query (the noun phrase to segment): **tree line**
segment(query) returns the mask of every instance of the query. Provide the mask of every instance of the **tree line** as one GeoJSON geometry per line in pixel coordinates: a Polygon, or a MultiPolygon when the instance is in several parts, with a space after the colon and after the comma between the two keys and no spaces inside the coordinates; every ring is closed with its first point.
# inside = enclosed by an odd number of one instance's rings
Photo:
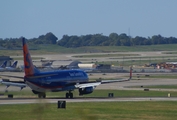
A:
{"type": "MultiPolygon", "coordinates": [[[[36,45],[39,44],[57,44],[57,42],[58,38],[52,33],[50,32],[45,35],[41,35],[37,38],[27,39],[28,44],[36,45]]],[[[22,44],[21,39],[22,38],[8,38],[4,39],[0,38],[0,48],[3,49],[21,49],[22,44]]]]}
{"type": "MultiPolygon", "coordinates": [[[[92,46],[130,46],[145,45],[149,45],[168,44],[177,44],[177,38],[173,37],[164,37],[160,35],[156,35],[147,38],[138,36],[134,37],[134,38],[123,33],[119,35],[116,33],[112,33],[108,36],[106,36],[102,34],[91,34],[78,36],[76,35],[67,36],[69,35],[63,35],[63,36],[59,41],[58,38],[52,33],[50,32],[44,35],[41,35],[37,38],[28,39],[28,43],[31,44],[56,44],[60,46],[67,47],[73,47],[92,46]]],[[[7,38],[5,39],[0,39],[0,48],[12,49],[21,47],[21,39],[19,38],[7,38]]]]}
{"type": "Polygon", "coordinates": [[[156,35],[147,38],[138,36],[134,37],[134,38],[125,34],[124,33],[119,35],[116,33],[112,33],[108,36],[107,36],[100,34],[88,35],[78,36],[74,35],[74,36],[63,35],[62,39],[57,42],[58,45],[66,47],[73,47],[90,46],[129,46],[146,45],[150,45],[167,44],[176,44],[177,42],[177,38],[173,37],[164,37],[160,35],[156,35]]]}

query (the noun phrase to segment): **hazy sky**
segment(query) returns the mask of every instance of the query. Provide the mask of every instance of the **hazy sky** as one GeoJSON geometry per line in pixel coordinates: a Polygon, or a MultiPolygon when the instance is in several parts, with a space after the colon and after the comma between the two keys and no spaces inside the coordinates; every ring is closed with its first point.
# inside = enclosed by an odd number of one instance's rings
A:
{"type": "Polygon", "coordinates": [[[29,38],[33,38],[51,32],[59,38],[57,39],[61,39],[63,35],[81,35],[102,33],[104,35],[108,35],[113,32],[120,34],[123,33],[129,34],[133,37],[138,36],[146,37],[160,34],[165,37],[171,37],[169,36],[177,37],[177,0],[0,0],[0,38],[18,38],[22,36],[29,38]]]}

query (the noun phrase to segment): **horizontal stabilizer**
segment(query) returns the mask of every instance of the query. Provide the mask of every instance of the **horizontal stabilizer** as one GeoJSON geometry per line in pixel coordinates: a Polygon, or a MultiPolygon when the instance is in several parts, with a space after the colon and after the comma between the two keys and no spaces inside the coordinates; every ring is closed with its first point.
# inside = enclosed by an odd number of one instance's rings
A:
{"type": "Polygon", "coordinates": [[[21,79],[24,79],[24,77],[17,76],[5,75],[0,75],[1,76],[9,77],[21,79]]]}
{"type": "Polygon", "coordinates": [[[0,83],[5,85],[9,87],[9,86],[13,86],[22,88],[27,87],[27,83],[26,85],[24,82],[10,81],[5,81],[2,79],[1,78],[0,83]]]}

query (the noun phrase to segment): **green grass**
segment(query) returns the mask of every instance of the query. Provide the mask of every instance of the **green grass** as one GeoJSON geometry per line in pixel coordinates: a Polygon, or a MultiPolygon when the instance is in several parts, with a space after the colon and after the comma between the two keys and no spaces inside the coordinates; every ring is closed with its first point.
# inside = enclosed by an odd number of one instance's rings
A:
{"type": "MultiPolygon", "coordinates": [[[[142,86],[145,88],[149,88],[162,89],[177,89],[177,85],[154,85],[152,86],[142,86]]],[[[141,86],[131,86],[133,87],[129,87],[132,88],[141,88],[141,86]]]]}
{"type": "MultiPolygon", "coordinates": [[[[40,104],[36,104],[6,105],[0,105],[0,115],[2,120],[24,120],[22,119],[29,120],[77,120],[118,120],[116,119],[123,120],[138,120],[136,119],[145,120],[150,120],[148,119],[155,120],[176,120],[177,114],[177,110],[176,101],[162,101],[154,102],[156,101],[138,102],[99,102],[67,103],[66,105],[66,109],[57,109],[57,104],[51,104],[47,103],[47,99],[45,100],[38,100],[42,102],[40,104]]],[[[127,90],[96,90],[91,94],[81,96],[82,98],[93,97],[108,97],[108,93],[114,93],[114,97],[166,97],[170,92],[172,97],[177,97],[177,92],[171,91],[159,91],[127,90]]],[[[24,97],[38,98],[30,91],[25,90],[21,91],[10,91],[4,95],[13,94],[16,98],[20,97],[24,97]]],[[[47,98],[62,98],[65,96],[65,92],[47,92],[47,98]]],[[[74,97],[79,97],[77,91],[74,91],[74,97]]]]}
{"type": "MultiPolygon", "coordinates": [[[[142,51],[140,52],[151,51],[177,51],[177,45],[175,44],[170,44],[166,45],[159,45],[141,46],[130,46],[132,47],[124,46],[87,46],[75,48],[67,48],[56,45],[35,45],[30,46],[29,44],[29,48],[34,48],[38,50],[30,50],[31,54],[59,54],[76,53],[99,53],[104,52],[102,53],[111,52],[137,52],[142,51]]],[[[0,50],[0,55],[17,55],[22,55],[22,50],[0,50]]],[[[173,54],[175,54],[174,52],[173,54]]]]}
{"type": "Polygon", "coordinates": [[[88,102],[78,103],[67,103],[66,105],[66,109],[57,109],[57,103],[55,104],[50,104],[46,102],[42,102],[39,104],[31,104],[9,105],[1,105],[0,108],[0,118],[3,120],[56,120],[176,120],[177,116],[177,102],[175,101],[162,101],[154,102],[156,101],[138,102],[92,102],[86,103],[88,102]]]}
{"type": "Polygon", "coordinates": [[[164,54],[177,54],[177,52],[172,52],[174,51],[170,52],[161,52],[164,54]]]}
{"type": "Polygon", "coordinates": [[[12,56],[16,55],[17,56],[22,55],[22,50],[0,50],[0,56],[7,56],[14,55],[12,56]]]}
{"type": "MultiPolygon", "coordinates": [[[[139,75],[139,78],[146,78],[150,79],[151,77],[151,79],[155,78],[158,79],[176,79],[177,78],[177,74],[170,74],[172,75],[166,74],[159,74],[161,75],[156,74],[158,75],[153,75],[145,76],[139,75]]],[[[135,77],[135,76],[134,75],[134,77],[135,77]]]]}
{"type": "MultiPolygon", "coordinates": [[[[32,60],[40,60],[45,58],[39,57],[32,57],[32,60]]],[[[15,57],[12,59],[17,60],[23,60],[23,57],[15,57]]]]}
{"type": "Polygon", "coordinates": [[[166,45],[155,45],[141,46],[133,46],[129,47],[125,46],[108,46],[102,47],[105,49],[102,49],[103,48],[98,46],[97,49],[101,49],[105,52],[107,51],[108,52],[112,51],[116,52],[118,51],[122,52],[133,51],[131,52],[140,51],[176,51],[177,49],[176,44],[170,44],[166,45]]]}
{"type": "Polygon", "coordinates": [[[158,59],[154,58],[150,60],[142,60],[144,59],[143,57],[141,58],[137,59],[139,58],[117,58],[113,60],[115,61],[100,61],[95,63],[100,64],[109,64],[117,66],[130,66],[134,65],[143,66],[146,64],[153,63],[157,63],[168,62],[172,62],[177,61],[176,57],[171,59],[165,60],[167,59],[158,59]]]}
{"type": "Polygon", "coordinates": [[[100,57],[112,57],[119,56],[117,57],[123,56],[121,57],[126,56],[139,56],[139,54],[111,54],[107,53],[109,54],[95,54],[87,55],[73,56],[71,57],[83,58],[87,58],[100,57]]]}
{"type": "MultiPolygon", "coordinates": [[[[171,93],[172,98],[173,97],[177,97],[177,92],[173,91],[151,91],[153,90],[148,91],[144,91],[144,89],[142,90],[94,90],[94,92],[90,94],[81,96],[79,96],[79,94],[77,90],[73,91],[74,97],[88,98],[89,97],[108,97],[109,92],[114,94],[114,97],[167,97],[168,93],[171,93]]],[[[5,97],[6,96],[9,94],[13,94],[14,96],[14,98],[37,98],[37,95],[33,94],[31,91],[27,91],[23,90],[21,91],[9,91],[8,93],[4,93],[5,97]]],[[[67,92],[48,92],[46,94],[48,99],[49,98],[54,98],[52,97],[59,98],[65,98],[65,93],[67,92]]]]}

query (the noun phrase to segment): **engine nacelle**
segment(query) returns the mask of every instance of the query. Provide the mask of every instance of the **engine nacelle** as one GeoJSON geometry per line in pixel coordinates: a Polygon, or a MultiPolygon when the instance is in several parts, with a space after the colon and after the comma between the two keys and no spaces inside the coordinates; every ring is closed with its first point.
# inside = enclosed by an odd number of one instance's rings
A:
{"type": "Polygon", "coordinates": [[[84,88],[80,88],[79,91],[79,95],[89,94],[93,92],[94,88],[92,87],[88,87],[84,88]]]}
{"type": "Polygon", "coordinates": [[[33,90],[31,91],[35,94],[39,94],[40,92],[33,90]]]}

